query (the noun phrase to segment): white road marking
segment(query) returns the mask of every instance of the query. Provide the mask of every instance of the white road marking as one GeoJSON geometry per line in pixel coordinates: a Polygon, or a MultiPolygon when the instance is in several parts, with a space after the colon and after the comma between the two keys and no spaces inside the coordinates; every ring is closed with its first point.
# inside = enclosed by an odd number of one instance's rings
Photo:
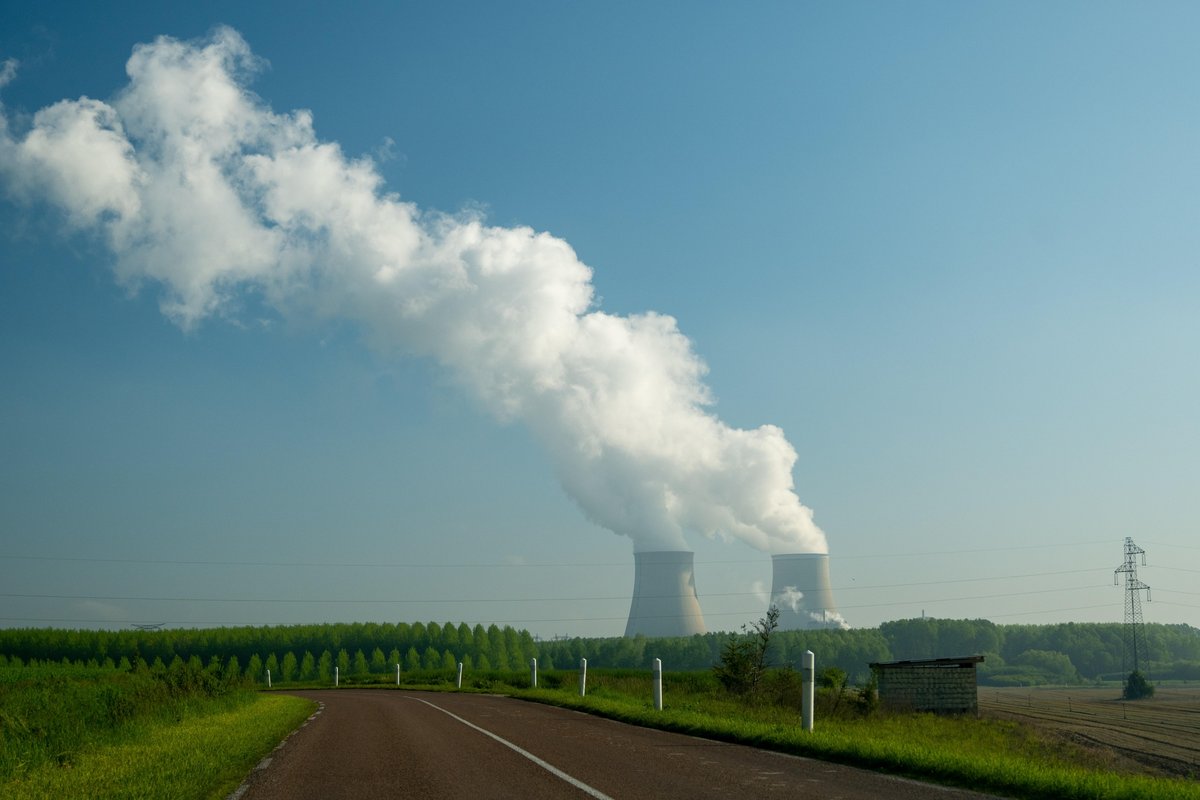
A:
{"type": "Polygon", "coordinates": [[[449,716],[463,724],[489,737],[511,749],[559,778],[584,792],[597,800],[613,800],[611,797],[569,775],[529,752],[499,736],[460,717],[449,711],[423,699],[408,696],[408,699],[423,703],[449,716]]]}

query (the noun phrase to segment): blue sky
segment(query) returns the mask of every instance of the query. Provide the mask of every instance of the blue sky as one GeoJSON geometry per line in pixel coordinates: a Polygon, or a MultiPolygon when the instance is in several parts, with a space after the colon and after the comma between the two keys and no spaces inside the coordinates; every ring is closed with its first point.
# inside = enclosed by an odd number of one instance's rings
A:
{"type": "MultiPolygon", "coordinates": [[[[597,308],[621,319],[651,311],[672,316],[704,364],[715,415],[736,430],[777,424],[795,449],[794,492],[828,537],[835,598],[853,626],[912,616],[985,617],[1000,622],[1121,621],[1123,593],[1111,579],[1129,535],[1149,552],[1140,577],[1154,588],[1147,621],[1197,623],[1200,542],[1196,537],[1198,300],[1196,29],[1200,12],[1188,4],[472,4],[213,4],[188,9],[128,2],[80,12],[73,4],[46,3],[7,10],[0,51],[17,69],[0,93],[11,137],[25,135],[37,110],[83,96],[116,103],[132,48],[163,35],[200,46],[225,24],[265,63],[244,82],[275,115],[308,108],[317,141],[338,143],[347,159],[371,158],[388,191],[426,211],[481,213],[496,228],[528,227],[564,240],[591,270],[597,308]]],[[[0,573],[3,625],[244,624],[375,619],[509,623],[540,634],[615,635],[623,631],[632,583],[631,541],[593,522],[567,494],[535,419],[502,421],[436,357],[371,346],[362,320],[277,312],[256,286],[237,286],[229,307],[185,327],[159,311],[170,289],[151,278],[135,292],[114,278],[120,260],[97,227],[73,226],[52,197],[9,177],[0,202],[0,573]]],[[[733,629],[763,614],[770,558],[755,548],[686,531],[709,629],[733,629]]]]}

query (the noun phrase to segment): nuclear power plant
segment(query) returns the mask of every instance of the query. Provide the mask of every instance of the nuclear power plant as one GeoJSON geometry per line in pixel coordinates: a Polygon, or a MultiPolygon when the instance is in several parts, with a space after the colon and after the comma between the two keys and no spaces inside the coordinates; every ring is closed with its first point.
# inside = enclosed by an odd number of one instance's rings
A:
{"type": "Polygon", "coordinates": [[[845,622],[835,607],[829,576],[828,555],[816,553],[780,554],[772,556],[773,574],[771,603],[779,609],[778,629],[785,630],[832,628],[845,627],[845,622]]]}
{"type": "Polygon", "coordinates": [[[694,554],[689,551],[650,551],[634,553],[635,575],[633,596],[625,636],[678,637],[707,632],[695,588],[694,571],[694,554]]]}
{"type": "MultiPolygon", "coordinates": [[[[695,587],[693,553],[689,551],[649,551],[634,553],[635,565],[634,591],[625,636],[678,637],[707,632],[695,587]]],[[[834,604],[829,572],[829,556],[823,553],[798,553],[772,555],[773,580],[770,601],[779,611],[778,630],[800,630],[848,627],[834,604]]]]}

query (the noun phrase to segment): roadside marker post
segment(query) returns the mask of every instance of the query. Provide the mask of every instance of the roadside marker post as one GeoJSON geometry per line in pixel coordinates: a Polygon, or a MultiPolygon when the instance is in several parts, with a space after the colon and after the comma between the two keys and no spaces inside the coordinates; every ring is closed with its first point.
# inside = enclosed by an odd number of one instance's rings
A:
{"type": "Polygon", "coordinates": [[[334,669],[334,684],[335,688],[338,687],[340,678],[339,673],[341,667],[335,666],[334,669]]]}
{"type": "Polygon", "coordinates": [[[462,685],[463,667],[463,662],[457,662],[457,667],[456,688],[460,690],[462,685]]]}
{"type": "Polygon", "coordinates": [[[396,685],[399,686],[401,678],[401,666],[398,662],[396,665],[396,685]]]}
{"type": "Polygon", "coordinates": [[[653,697],[654,709],[660,712],[663,708],[662,675],[662,660],[656,657],[653,662],[653,697]]]}
{"type": "Polygon", "coordinates": [[[537,658],[532,658],[530,662],[531,676],[531,687],[537,689],[537,658]]]}
{"type": "Polygon", "coordinates": [[[582,697],[586,696],[587,664],[587,658],[581,658],[579,672],[579,695],[582,697]]]}
{"type": "Polygon", "coordinates": [[[271,670],[267,669],[266,672],[266,679],[269,690],[272,687],[271,670]]]}
{"type": "Polygon", "coordinates": [[[802,731],[813,731],[814,682],[815,678],[815,654],[810,650],[806,650],[802,657],[802,699],[801,710],[802,720],[802,731]]]}

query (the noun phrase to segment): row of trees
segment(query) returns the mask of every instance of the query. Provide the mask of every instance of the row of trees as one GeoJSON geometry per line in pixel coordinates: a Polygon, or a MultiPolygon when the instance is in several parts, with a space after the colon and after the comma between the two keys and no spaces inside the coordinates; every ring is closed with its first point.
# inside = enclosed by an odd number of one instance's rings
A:
{"type": "MultiPolygon", "coordinates": [[[[27,662],[17,655],[7,656],[0,653],[0,667],[29,665],[33,666],[61,663],[65,666],[116,669],[134,672],[145,670],[153,674],[174,674],[184,668],[191,674],[202,672],[232,682],[243,680],[259,684],[266,683],[268,671],[273,681],[331,681],[336,668],[341,679],[359,678],[374,675],[392,674],[398,664],[402,672],[456,671],[459,660],[449,651],[438,652],[430,646],[422,655],[411,646],[404,655],[394,648],[388,655],[377,647],[369,657],[362,649],[351,653],[343,648],[336,653],[324,649],[318,657],[308,650],[298,657],[294,651],[287,651],[280,657],[272,652],[264,658],[256,653],[244,661],[234,654],[224,658],[216,654],[210,657],[207,665],[195,654],[186,660],[176,654],[169,664],[157,655],[151,663],[137,655],[131,659],[125,655],[115,662],[110,656],[103,659],[72,660],[66,657],[58,661],[31,658],[27,662]]],[[[476,664],[468,654],[462,660],[465,670],[515,669],[516,665],[493,666],[484,655],[476,664]]]]}
{"type": "MultiPolygon", "coordinates": [[[[719,662],[730,635],[724,633],[708,633],[684,638],[650,639],[640,636],[630,638],[576,639],[538,643],[539,664],[551,663],[560,667],[576,666],[581,658],[587,658],[591,664],[623,668],[643,668],[653,658],[661,658],[671,669],[686,670],[708,669],[719,662]]],[[[774,631],[767,656],[772,664],[799,666],[803,652],[809,649],[818,654],[822,664],[841,668],[856,681],[869,679],[868,663],[892,660],[888,644],[877,628],[845,630],[774,631]]]]}
{"type": "Polygon", "coordinates": [[[287,653],[292,653],[300,664],[306,652],[318,655],[327,650],[336,658],[341,651],[348,653],[352,666],[362,652],[370,670],[393,671],[397,662],[405,669],[425,668],[435,660],[440,667],[448,652],[453,660],[493,669],[520,669],[537,655],[537,645],[528,631],[518,631],[510,626],[419,623],[349,623],[310,625],[114,631],[47,629],[0,629],[0,653],[25,659],[82,661],[126,658],[170,663],[177,655],[186,660],[194,655],[206,663],[215,655],[223,661],[235,655],[244,666],[257,654],[264,665],[273,653],[280,669],[287,653]],[[379,666],[376,650],[385,657],[383,666],[379,666]]]}
{"type": "MultiPolygon", "coordinates": [[[[895,661],[977,654],[987,657],[980,669],[980,682],[999,684],[1026,684],[1034,682],[1070,683],[1098,679],[1123,679],[1131,665],[1123,664],[1124,625],[1117,623],[1064,623],[1045,625],[998,625],[987,620],[910,619],[885,623],[879,628],[895,661]]],[[[1150,675],[1155,678],[1192,680],[1200,679],[1200,629],[1187,625],[1144,624],[1150,675]]]]}
{"type": "MultiPolygon", "coordinates": [[[[239,668],[259,679],[266,669],[285,680],[323,679],[322,662],[346,675],[390,673],[398,663],[403,671],[451,669],[460,661],[473,670],[524,670],[535,656],[543,669],[573,669],[582,657],[598,667],[643,668],[656,656],[673,670],[704,670],[719,662],[729,635],[716,633],[666,639],[638,637],[582,638],[538,642],[527,632],[505,627],[427,623],[370,623],[148,631],[98,631],[47,629],[0,629],[0,655],[27,661],[116,662],[120,660],[171,663],[176,657],[225,664],[236,658],[239,668]]],[[[875,629],[775,631],[768,656],[772,664],[798,666],[805,649],[817,653],[820,665],[842,669],[854,684],[869,680],[869,662],[982,655],[981,683],[1065,683],[1122,676],[1122,624],[997,625],[987,620],[919,619],[888,622],[875,629]]],[[[1200,630],[1189,625],[1144,625],[1150,660],[1148,672],[1153,679],[1200,680],[1200,630]]]]}

